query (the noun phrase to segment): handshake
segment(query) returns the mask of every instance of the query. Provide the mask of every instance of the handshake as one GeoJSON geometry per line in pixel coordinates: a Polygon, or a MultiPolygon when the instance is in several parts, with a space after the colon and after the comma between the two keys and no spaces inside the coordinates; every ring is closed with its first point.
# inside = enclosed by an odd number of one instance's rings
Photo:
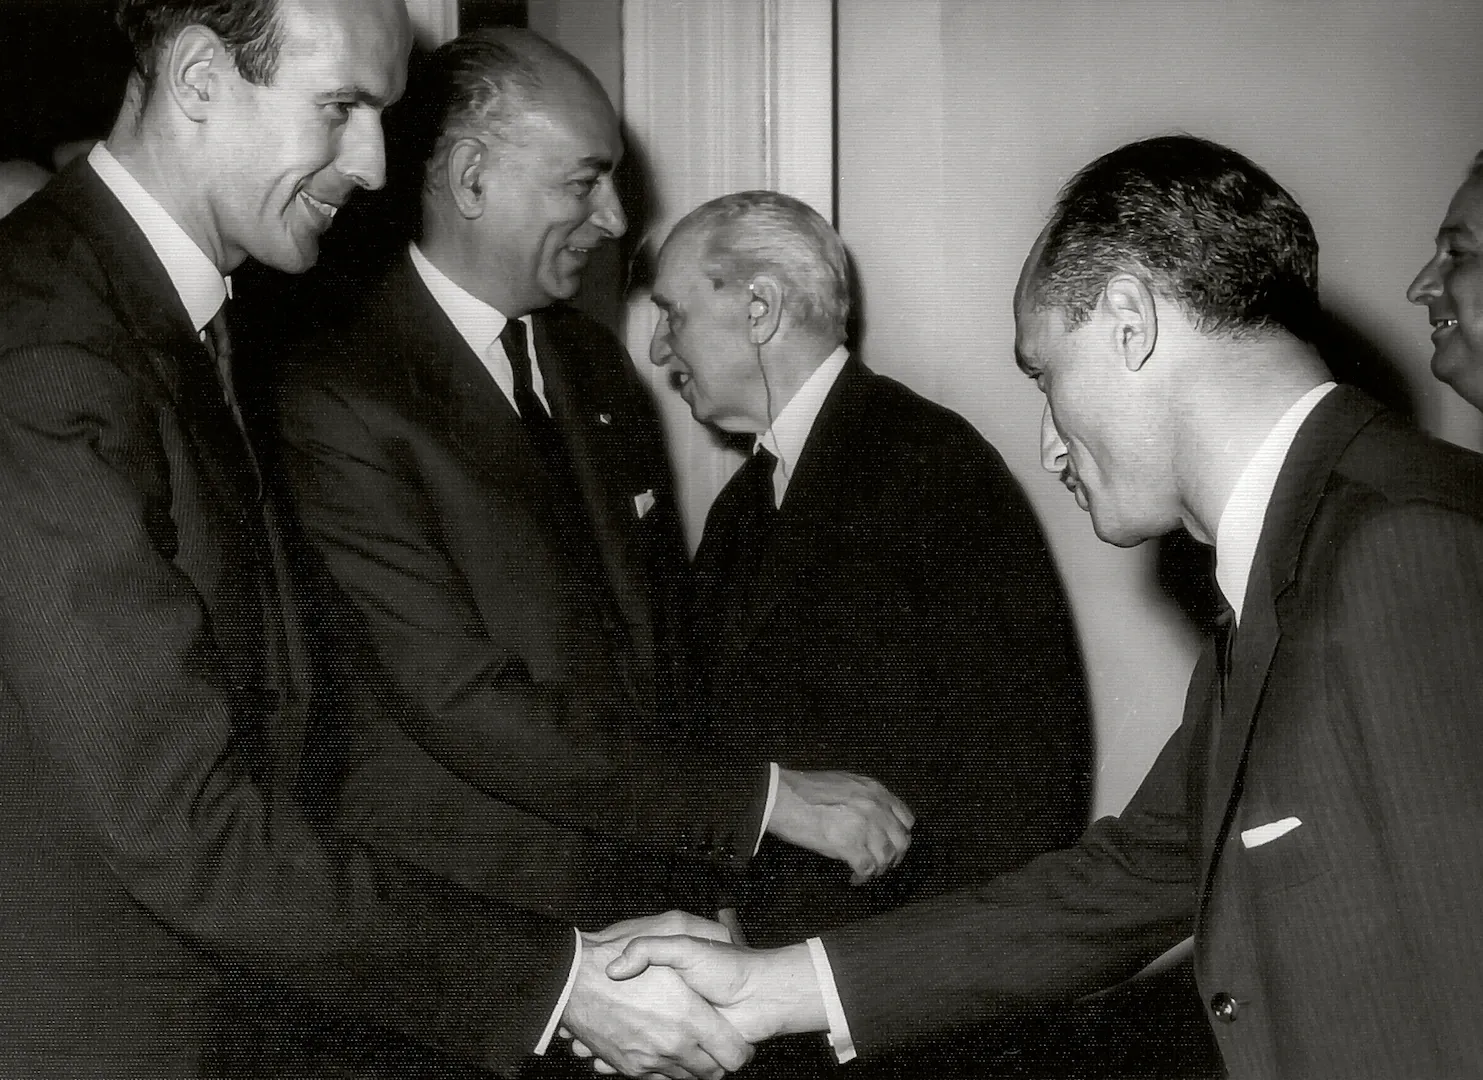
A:
{"type": "Polygon", "coordinates": [[[594,1058],[596,1072],[641,1077],[701,1078],[717,1080],[750,1062],[755,1044],[783,1033],[828,1030],[824,998],[807,944],[757,952],[734,944],[723,924],[680,912],[672,913],[618,923],[597,934],[583,935],[582,957],[560,1031],[578,1056],[594,1058]]]}
{"type": "MultiPolygon", "coordinates": [[[[592,1057],[598,1073],[717,1080],[750,1061],[755,1044],[782,1033],[828,1030],[824,999],[808,944],[767,951],[751,951],[735,943],[727,926],[680,912],[617,923],[596,934],[584,934],[581,959],[560,1029],[579,1056],[592,1057]]],[[[767,830],[777,838],[851,865],[855,885],[877,877],[898,864],[910,845],[911,810],[876,781],[840,772],[798,772],[780,769],[777,796],[767,830]]]]}

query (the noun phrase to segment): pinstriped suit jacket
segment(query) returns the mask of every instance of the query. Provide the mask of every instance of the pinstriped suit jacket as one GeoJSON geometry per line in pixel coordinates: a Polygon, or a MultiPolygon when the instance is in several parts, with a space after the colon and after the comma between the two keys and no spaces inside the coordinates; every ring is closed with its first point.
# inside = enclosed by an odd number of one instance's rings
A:
{"type": "Polygon", "coordinates": [[[1196,666],[1183,720],[1124,814],[1095,823],[1079,844],[981,888],[906,909],[824,936],[856,1045],[866,1049],[1039,1001],[1069,999],[1124,978],[1192,931],[1197,979],[1232,1077],[1458,1077],[1476,1074],[1483,1046],[1475,1005],[1483,991],[1483,941],[1477,909],[1483,890],[1483,494],[1483,459],[1413,431],[1357,391],[1342,386],[1320,404],[1298,434],[1269,507],[1236,640],[1223,717],[1219,717],[1211,651],[1196,666]],[[1302,823],[1268,843],[1241,836],[1288,817],[1302,823]]]}
{"type": "Polygon", "coordinates": [[[296,664],[276,663],[292,646],[265,599],[278,591],[269,555],[276,540],[212,367],[160,263],[131,219],[85,163],[78,162],[0,227],[0,808],[0,1076],[163,1077],[222,1075],[239,1043],[234,987],[262,979],[487,1066],[511,1067],[535,1044],[565,980],[573,947],[569,926],[479,900],[309,821],[293,797],[304,717],[296,664]]]}

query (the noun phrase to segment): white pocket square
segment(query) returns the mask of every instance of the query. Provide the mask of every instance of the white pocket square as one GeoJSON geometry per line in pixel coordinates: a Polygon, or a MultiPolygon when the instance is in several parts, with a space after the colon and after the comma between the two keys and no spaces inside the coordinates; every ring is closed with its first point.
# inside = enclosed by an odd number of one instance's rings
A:
{"type": "Polygon", "coordinates": [[[656,501],[655,495],[652,489],[648,489],[632,497],[638,519],[642,520],[654,506],[656,501]]]}
{"type": "Polygon", "coordinates": [[[1241,840],[1244,848],[1249,849],[1261,846],[1271,842],[1299,827],[1302,823],[1298,817],[1287,817],[1274,822],[1242,831],[1241,840]]]}

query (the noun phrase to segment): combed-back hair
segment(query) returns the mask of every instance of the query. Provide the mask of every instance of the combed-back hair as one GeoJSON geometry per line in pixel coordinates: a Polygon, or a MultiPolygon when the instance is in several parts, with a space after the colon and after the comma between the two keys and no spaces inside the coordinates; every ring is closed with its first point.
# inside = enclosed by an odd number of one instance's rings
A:
{"type": "Polygon", "coordinates": [[[278,0],[117,0],[116,22],[128,39],[133,55],[134,70],[142,77],[146,98],[155,83],[159,58],[166,46],[187,26],[202,25],[221,37],[241,77],[260,86],[271,82],[276,72],[283,36],[278,0]]]}
{"type": "Polygon", "coordinates": [[[1038,308],[1059,308],[1070,326],[1086,321],[1109,279],[1120,272],[1131,272],[1177,303],[1200,331],[1246,337],[1284,330],[1310,342],[1318,331],[1318,244],[1310,221],[1293,197],[1266,172],[1240,153],[1208,140],[1182,133],[1133,142],[1105,155],[1080,170],[1061,191],[1047,228],[1031,299],[1038,308]]]}
{"type": "Polygon", "coordinates": [[[429,185],[452,143],[467,136],[489,137],[497,143],[511,143],[518,139],[518,120],[539,103],[544,84],[554,71],[564,68],[588,82],[596,92],[606,97],[600,81],[580,59],[532,31],[509,27],[487,27],[470,31],[442,44],[419,66],[408,92],[404,111],[416,117],[415,126],[421,130],[421,144],[411,152],[425,167],[425,180],[429,185]]]}
{"type": "Polygon", "coordinates": [[[771,190],[751,190],[721,196],[694,209],[674,227],[674,236],[695,230],[706,239],[701,266],[716,287],[743,282],[763,273],[775,276],[784,287],[785,308],[798,323],[843,341],[850,308],[850,297],[847,254],[841,238],[825,219],[803,201],[771,190]]]}

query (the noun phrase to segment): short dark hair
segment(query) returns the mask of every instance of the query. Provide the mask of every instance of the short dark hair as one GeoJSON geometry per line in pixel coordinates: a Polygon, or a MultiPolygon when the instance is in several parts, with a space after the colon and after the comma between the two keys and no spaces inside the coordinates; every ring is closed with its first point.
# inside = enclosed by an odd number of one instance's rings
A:
{"type": "Polygon", "coordinates": [[[547,76],[556,68],[565,68],[581,78],[606,99],[601,82],[580,59],[532,31],[511,27],[485,27],[462,34],[438,47],[418,69],[405,104],[409,128],[421,129],[410,133],[422,143],[412,152],[425,165],[432,168],[455,140],[471,135],[486,135],[503,142],[513,141],[512,129],[521,116],[538,102],[547,76]]]}
{"type": "Polygon", "coordinates": [[[1312,341],[1319,317],[1317,262],[1318,244],[1310,221],[1293,197],[1266,172],[1238,152],[1208,140],[1182,133],[1137,141],[1106,154],[1079,171],[1063,189],[1047,226],[1031,298],[1036,307],[1058,307],[1072,326],[1086,320],[1109,278],[1120,272],[1133,272],[1176,301],[1201,331],[1244,337],[1282,330],[1312,341]]]}
{"type": "Polygon", "coordinates": [[[155,84],[158,59],[163,48],[188,26],[201,25],[220,36],[243,79],[260,86],[270,83],[276,72],[283,36],[278,0],[117,0],[116,22],[128,39],[133,54],[135,71],[142,78],[146,92],[155,84]]]}

